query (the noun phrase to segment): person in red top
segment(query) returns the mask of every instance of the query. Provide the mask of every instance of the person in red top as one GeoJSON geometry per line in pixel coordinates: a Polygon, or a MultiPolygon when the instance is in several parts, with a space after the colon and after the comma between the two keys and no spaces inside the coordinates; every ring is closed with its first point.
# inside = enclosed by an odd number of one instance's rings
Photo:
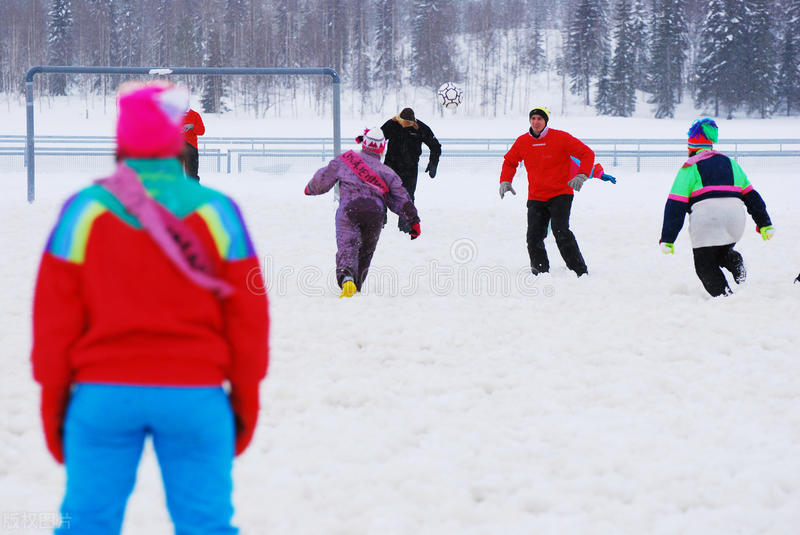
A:
{"type": "Polygon", "coordinates": [[[183,120],[183,127],[185,144],[183,158],[187,176],[199,181],[199,177],[198,170],[199,166],[198,137],[204,135],[205,131],[205,127],[201,117],[195,110],[188,108],[183,120]]]}
{"type": "Polygon", "coordinates": [[[502,199],[507,191],[516,194],[511,184],[520,162],[524,162],[528,177],[527,226],[527,244],[533,275],[549,272],[549,262],[544,242],[550,224],[559,250],[568,268],[580,276],[589,273],[574,235],[568,226],[574,191],[579,191],[594,167],[594,152],[586,145],[565,131],[548,128],[550,111],[543,107],[535,107],[529,113],[530,130],[520,136],[505,155],[500,178],[500,195],[502,199]],[[577,174],[572,176],[573,157],[579,161],[577,174]]]}
{"type": "Polygon", "coordinates": [[[32,366],[35,380],[41,385],[41,415],[47,447],[57,462],[65,464],[67,485],[61,511],[64,521],[56,534],[120,534],[126,503],[135,483],[137,468],[145,440],[150,435],[160,467],[169,511],[177,533],[233,533],[232,470],[234,456],[244,451],[253,437],[259,410],[259,383],[266,375],[268,363],[268,309],[261,268],[242,215],[232,198],[186,178],[177,157],[184,145],[182,122],[189,93],[177,87],[148,84],[121,87],[117,131],[118,166],[113,174],[77,192],[65,202],[42,254],[34,295],[32,366]]]}

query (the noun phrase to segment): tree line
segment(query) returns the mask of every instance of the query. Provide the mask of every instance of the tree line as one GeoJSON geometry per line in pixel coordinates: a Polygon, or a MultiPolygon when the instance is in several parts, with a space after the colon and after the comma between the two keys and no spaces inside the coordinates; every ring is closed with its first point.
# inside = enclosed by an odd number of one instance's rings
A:
{"type": "MultiPolygon", "coordinates": [[[[345,98],[350,97],[354,112],[379,112],[387,96],[416,88],[431,91],[447,80],[461,84],[469,97],[465,104],[469,113],[491,116],[524,110],[544,84],[561,90],[564,104],[569,91],[602,115],[631,116],[637,109],[637,91],[644,92],[654,117],[672,117],[677,104],[687,97],[708,114],[750,113],[764,118],[777,113],[791,115],[800,110],[800,0],[409,0],[25,0],[0,0],[0,90],[10,95],[22,93],[24,73],[33,65],[183,66],[230,67],[334,67],[342,78],[345,98]]],[[[329,81],[323,78],[190,76],[183,80],[202,97],[204,112],[218,112],[233,108],[255,114],[293,114],[304,108],[323,112],[329,104],[329,81]]],[[[72,76],[49,75],[41,77],[39,91],[52,95],[83,93],[111,94],[124,77],[91,75],[72,76]]]]}

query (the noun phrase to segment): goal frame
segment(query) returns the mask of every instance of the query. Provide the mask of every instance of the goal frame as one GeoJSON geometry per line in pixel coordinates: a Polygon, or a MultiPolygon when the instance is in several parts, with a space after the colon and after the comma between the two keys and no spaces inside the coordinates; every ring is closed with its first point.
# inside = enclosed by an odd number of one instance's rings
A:
{"type": "Polygon", "coordinates": [[[122,67],[100,66],[35,66],[27,71],[25,78],[26,106],[26,140],[25,163],[27,167],[27,202],[32,203],[35,199],[34,92],[34,77],[38,74],[132,74],[155,76],[182,75],[252,75],[259,76],[282,75],[322,75],[331,77],[333,90],[333,126],[334,156],[341,154],[341,142],[340,77],[333,68],[241,68],[181,67],[122,67]]]}

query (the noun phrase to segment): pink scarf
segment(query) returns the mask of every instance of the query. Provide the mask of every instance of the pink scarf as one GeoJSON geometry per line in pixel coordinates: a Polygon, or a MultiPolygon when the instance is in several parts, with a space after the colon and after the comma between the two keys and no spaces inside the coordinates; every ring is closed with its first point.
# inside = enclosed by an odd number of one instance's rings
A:
{"type": "Polygon", "coordinates": [[[690,167],[698,162],[706,159],[716,155],[722,155],[720,153],[712,149],[713,150],[704,150],[696,154],[688,159],[681,167],[690,167]]]}
{"type": "Polygon", "coordinates": [[[219,298],[225,298],[233,294],[233,288],[225,281],[216,277],[210,257],[199,238],[186,223],[149,196],[134,170],[120,162],[113,175],[95,181],[110,192],[120,201],[127,211],[137,218],[144,229],[178,269],[197,285],[211,291],[219,298]]]}
{"type": "Polygon", "coordinates": [[[350,150],[338,156],[358,178],[369,185],[379,190],[384,197],[389,192],[389,188],[383,179],[376,173],[354,151],[350,150]]]}

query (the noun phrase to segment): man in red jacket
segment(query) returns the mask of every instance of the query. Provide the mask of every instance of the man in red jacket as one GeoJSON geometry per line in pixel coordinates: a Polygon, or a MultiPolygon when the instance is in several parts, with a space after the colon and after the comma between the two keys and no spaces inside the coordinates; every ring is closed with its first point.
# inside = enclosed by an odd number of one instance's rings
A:
{"type": "Polygon", "coordinates": [[[530,130],[519,137],[505,155],[500,178],[500,192],[501,200],[507,191],[516,194],[511,185],[519,163],[523,161],[528,174],[527,229],[527,244],[533,275],[549,272],[549,262],[544,243],[549,223],[561,254],[568,268],[575,272],[579,277],[588,273],[587,268],[574,235],[569,228],[569,220],[574,191],[579,191],[594,166],[594,153],[590,148],[567,132],[548,128],[550,111],[543,107],[536,107],[529,112],[530,130]],[[580,161],[577,174],[573,176],[570,169],[573,161],[571,156],[580,161]]]}
{"type": "Polygon", "coordinates": [[[198,136],[202,136],[205,132],[205,127],[201,117],[195,110],[189,108],[183,120],[183,125],[185,145],[183,159],[187,176],[199,181],[198,169],[199,167],[198,136]]]}

